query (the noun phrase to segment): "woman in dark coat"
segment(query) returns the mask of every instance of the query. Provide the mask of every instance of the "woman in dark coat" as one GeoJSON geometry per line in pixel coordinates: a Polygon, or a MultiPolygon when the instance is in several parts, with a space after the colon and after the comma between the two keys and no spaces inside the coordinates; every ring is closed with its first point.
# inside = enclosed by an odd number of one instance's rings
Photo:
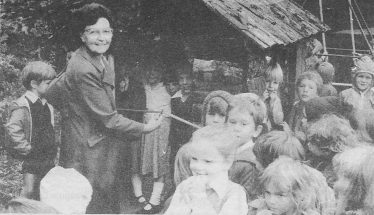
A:
{"type": "Polygon", "coordinates": [[[87,209],[87,213],[119,213],[119,205],[118,188],[114,184],[118,180],[120,149],[120,144],[124,143],[123,139],[132,135],[139,136],[143,133],[150,132],[159,126],[162,121],[161,117],[146,124],[139,123],[126,118],[117,113],[114,96],[114,90],[115,76],[112,56],[106,54],[110,46],[113,34],[112,28],[113,24],[109,10],[100,4],[91,3],[77,10],[74,15],[78,18],[73,22],[76,28],[75,32],[79,34],[83,45],[73,53],[65,71],[51,83],[46,97],[51,104],[62,111],[62,131],[60,165],[67,168],[73,167],[87,177],[93,188],[92,200],[87,209]]]}

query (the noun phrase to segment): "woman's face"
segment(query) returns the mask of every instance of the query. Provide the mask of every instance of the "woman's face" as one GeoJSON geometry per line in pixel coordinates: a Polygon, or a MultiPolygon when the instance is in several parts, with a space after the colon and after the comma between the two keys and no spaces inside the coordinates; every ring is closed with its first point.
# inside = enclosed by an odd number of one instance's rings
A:
{"type": "Polygon", "coordinates": [[[113,32],[109,22],[106,18],[99,18],[95,24],[94,25],[86,26],[85,30],[84,31],[81,35],[81,40],[90,51],[96,54],[104,54],[109,48],[112,40],[113,32]]]}

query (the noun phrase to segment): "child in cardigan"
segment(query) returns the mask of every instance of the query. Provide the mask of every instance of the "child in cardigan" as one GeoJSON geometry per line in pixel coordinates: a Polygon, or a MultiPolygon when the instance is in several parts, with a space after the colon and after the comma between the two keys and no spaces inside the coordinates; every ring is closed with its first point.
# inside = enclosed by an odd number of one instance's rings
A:
{"type": "Polygon", "coordinates": [[[253,201],[249,204],[250,208],[249,215],[262,215],[281,214],[304,215],[333,215],[335,208],[335,201],[334,194],[331,188],[328,187],[326,180],[320,172],[300,162],[288,157],[280,157],[268,166],[264,171],[261,177],[261,183],[264,189],[264,196],[258,199],[253,201]]]}
{"type": "MultiPolygon", "coordinates": [[[[305,139],[306,120],[305,113],[305,103],[311,99],[319,96],[319,94],[322,84],[322,79],[318,73],[313,71],[307,71],[299,75],[297,79],[296,84],[297,89],[296,90],[299,101],[296,102],[293,107],[289,116],[288,124],[290,128],[295,134],[295,136],[299,139],[301,143],[304,143],[305,139]]],[[[289,130],[287,124],[283,124],[286,128],[283,130],[289,130]]]]}
{"type": "MultiPolygon", "coordinates": [[[[225,91],[214,91],[209,93],[204,100],[201,120],[201,124],[204,126],[208,125],[221,124],[225,122],[228,107],[232,100],[233,96],[229,93],[225,91]]],[[[193,174],[192,173],[189,167],[190,163],[189,144],[185,144],[178,150],[175,161],[174,172],[174,182],[176,186],[193,174]]]]}
{"type": "Polygon", "coordinates": [[[196,131],[193,135],[190,146],[191,160],[189,165],[193,175],[178,185],[169,207],[164,215],[186,215],[203,214],[208,215],[225,214],[247,215],[248,209],[246,195],[243,187],[229,180],[228,173],[234,159],[234,153],[237,147],[239,139],[236,133],[224,125],[215,125],[211,126],[207,126],[196,131]]]}
{"type": "Polygon", "coordinates": [[[265,74],[265,81],[266,89],[263,94],[263,98],[267,108],[268,126],[268,130],[272,130],[274,128],[279,128],[284,119],[283,109],[282,108],[282,104],[279,95],[279,87],[283,80],[283,72],[279,64],[277,62],[274,66],[270,66],[266,69],[265,74]]]}
{"type": "Polygon", "coordinates": [[[304,148],[297,138],[292,135],[291,133],[283,131],[270,131],[270,132],[260,136],[256,141],[254,146],[253,151],[256,157],[262,168],[265,168],[275,160],[281,156],[287,156],[292,158],[295,160],[305,161],[306,155],[304,148]]]}
{"type": "Polygon", "coordinates": [[[361,144],[358,139],[356,133],[352,128],[347,120],[334,114],[325,114],[318,120],[312,122],[308,125],[307,138],[307,146],[311,154],[310,158],[311,162],[311,165],[323,173],[327,179],[329,185],[332,187],[336,179],[336,176],[333,171],[332,164],[332,160],[334,156],[342,152],[347,149],[355,147],[361,144]]]}
{"type": "Polygon", "coordinates": [[[12,103],[10,117],[6,126],[10,139],[11,144],[8,149],[12,154],[18,156],[24,161],[22,166],[23,178],[24,183],[21,194],[22,197],[39,200],[39,188],[40,181],[49,170],[54,167],[54,163],[57,153],[57,146],[55,142],[54,123],[54,118],[53,109],[43,97],[50,82],[56,75],[55,71],[52,66],[44,62],[38,61],[27,63],[22,72],[22,79],[24,87],[27,89],[26,93],[12,103]]]}
{"type": "Polygon", "coordinates": [[[321,97],[328,96],[338,96],[337,90],[335,88],[332,84],[332,83],[334,79],[335,71],[334,67],[331,63],[327,62],[323,62],[319,64],[317,70],[323,81],[323,83],[320,94],[321,97]]]}
{"type": "Polygon", "coordinates": [[[333,162],[334,169],[339,179],[335,182],[334,188],[337,198],[337,209],[336,214],[341,214],[364,215],[374,214],[374,164],[373,166],[374,158],[374,148],[370,146],[371,147],[358,147],[349,149],[334,157],[333,162]]]}
{"type": "Polygon", "coordinates": [[[266,117],[266,106],[260,97],[252,93],[245,93],[241,94],[235,95],[233,100],[229,107],[227,118],[227,123],[234,131],[240,139],[238,148],[235,153],[234,162],[229,171],[229,177],[232,181],[241,185],[246,189],[248,196],[248,200],[254,200],[259,195],[258,184],[258,178],[260,174],[260,168],[255,156],[253,153],[254,140],[262,131],[266,117]]]}
{"type": "Polygon", "coordinates": [[[374,109],[374,91],[371,90],[373,84],[374,70],[374,64],[372,60],[371,60],[369,56],[365,56],[356,62],[357,67],[352,71],[352,81],[353,87],[349,89],[342,91],[339,95],[343,102],[344,103],[353,106],[353,109],[361,110],[364,109],[374,109]]]}

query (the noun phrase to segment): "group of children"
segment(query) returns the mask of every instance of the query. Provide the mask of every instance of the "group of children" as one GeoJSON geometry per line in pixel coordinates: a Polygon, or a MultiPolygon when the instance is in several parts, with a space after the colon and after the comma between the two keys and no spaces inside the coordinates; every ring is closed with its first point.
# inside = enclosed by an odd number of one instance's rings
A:
{"type": "MultiPolygon", "coordinates": [[[[163,125],[155,131],[131,142],[132,184],[136,202],[143,205],[142,213],[187,214],[210,214],[265,215],[270,214],[295,215],[374,214],[374,170],[372,166],[374,151],[371,137],[374,120],[370,115],[374,108],[374,93],[372,89],[374,74],[374,62],[364,56],[352,73],[353,87],[338,94],[331,83],[334,76],[334,67],[328,62],[321,63],[315,71],[306,71],[298,76],[296,82],[296,93],[298,98],[289,114],[283,112],[279,88],[283,81],[283,72],[279,64],[270,67],[265,71],[266,91],[260,95],[245,93],[234,95],[224,91],[214,91],[208,94],[202,103],[200,123],[194,114],[198,101],[193,89],[193,78],[189,72],[180,73],[178,77],[179,91],[172,91],[161,82],[162,67],[156,64],[147,71],[146,81],[135,88],[127,79],[121,86],[116,98],[125,100],[137,96],[144,101],[124,106],[130,110],[149,110],[137,120],[148,120],[163,113],[170,113],[199,124],[201,128],[196,130],[177,120],[166,117],[163,125]],[[171,166],[175,192],[161,205],[161,198],[165,177],[171,166]],[[154,180],[151,197],[147,201],[142,190],[142,176],[151,172],[154,180]]],[[[9,137],[18,144],[12,149],[23,159],[24,183],[23,197],[38,199],[62,213],[71,213],[58,206],[60,194],[46,192],[59,182],[65,185],[71,179],[51,175],[68,175],[66,171],[73,171],[74,179],[82,176],[73,170],[52,166],[58,146],[43,144],[45,140],[51,143],[53,128],[53,110],[43,98],[43,93],[55,74],[50,66],[41,62],[34,62],[24,68],[24,84],[28,91],[16,102],[7,126],[9,137]]],[[[83,178],[78,184],[86,184],[84,198],[75,201],[87,206],[92,190],[83,178]]],[[[8,208],[8,212],[18,202],[14,201],[8,208]]],[[[80,208],[72,212],[85,212],[80,208]]],[[[66,188],[60,186],[62,194],[66,188]]]]}

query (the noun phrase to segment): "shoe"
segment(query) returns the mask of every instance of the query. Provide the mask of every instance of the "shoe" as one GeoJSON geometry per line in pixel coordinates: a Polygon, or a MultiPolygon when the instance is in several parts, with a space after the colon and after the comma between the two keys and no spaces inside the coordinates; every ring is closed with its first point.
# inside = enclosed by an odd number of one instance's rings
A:
{"type": "Polygon", "coordinates": [[[135,195],[134,198],[135,198],[137,203],[142,204],[146,204],[144,205],[148,204],[147,200],[146,199],[143,195],[141,195],[137,197],[135,195]],[[144,199],[144,201],[141,200],[144,199]]]}
{"type": "Polygon", "coordinates": [[[155,214],[159,213],[162,209],[162,206],[160,205],[154,205],[150,203],[149,203],[145,205],[141,211],[140,214],[155,214]],[[149,205],[152,207],[148,210],[147,210],[144,208],[148,205],[149,205]]]}

